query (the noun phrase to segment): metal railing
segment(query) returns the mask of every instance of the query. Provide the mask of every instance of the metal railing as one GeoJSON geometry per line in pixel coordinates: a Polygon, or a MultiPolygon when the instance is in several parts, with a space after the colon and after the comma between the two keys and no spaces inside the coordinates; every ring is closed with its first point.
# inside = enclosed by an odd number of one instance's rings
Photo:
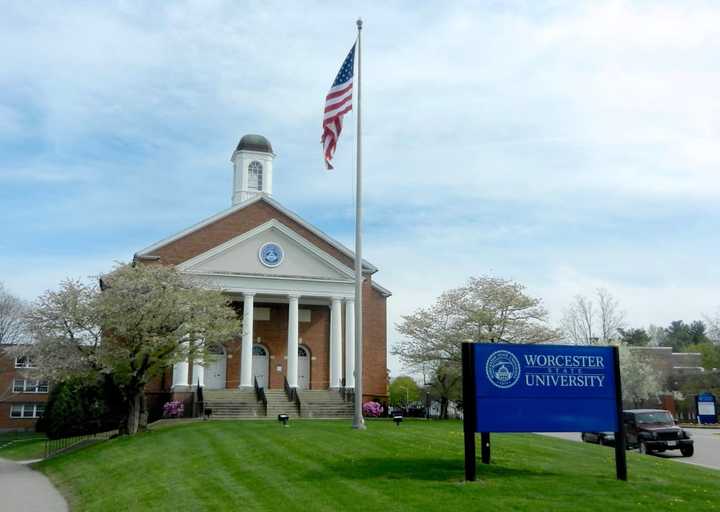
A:
{"type": "Polygon", "coordinates": [[[82,443],[90,441],[103,441],[108,439],[117,434],[117,430],[74,436],[56,439],[46,439],[44,449],[44,458],[48,458],[82,443]]]}
{"type": "Polygon", "coordinates": [[[286,377],[284,377],[284,386],[285,392],[289,400],[294,402],[297,408],[298,415],[302,414],[301,413],[301,403],[299,395],[296,388],[290,387],[286,377]]]}
{"type": "Polygon", "coordinates": [[[256,399],[261,402],[262,402],[264,409],[265,414],[267,415],[267,399],[265,393],[264,387],[259,386],[258,382],[257,377],[254,377],[254,386],[256,395],[256,399]]]}
{"type": "Polygon", "coordinates": [[[198,381],[197,387],[195,391],[193,405],[193,412],[192,417],[201,417],[207,416],[205,409],[205,404],[203,390],[198,381]]]}

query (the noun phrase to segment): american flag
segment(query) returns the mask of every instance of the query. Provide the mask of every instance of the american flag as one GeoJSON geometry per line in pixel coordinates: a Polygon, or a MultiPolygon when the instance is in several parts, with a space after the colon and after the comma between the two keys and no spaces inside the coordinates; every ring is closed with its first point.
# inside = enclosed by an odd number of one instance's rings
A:
{"type": "Polygon", "coordinates": [[[323,147],[325,163],[328,170],[333,169],[332,162],[338,139],[341,133],[343,116],[352,109],[353,76],[354,68],[355,45],[354,44],[342,65],[326,97],[323,124],[323,132],[321,140],[323,147]]]}

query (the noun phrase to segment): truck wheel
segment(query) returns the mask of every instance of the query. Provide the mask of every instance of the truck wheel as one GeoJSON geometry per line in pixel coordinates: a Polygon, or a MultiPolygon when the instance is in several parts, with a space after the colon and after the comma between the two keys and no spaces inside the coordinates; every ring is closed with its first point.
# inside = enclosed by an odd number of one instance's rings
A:
{"type": "Polygon", "coordinates": [[[694,452],[694,447],[692,444],[691,446],[683,447],[682,446],[680,450],[683,457],[689,457],[693,456],[694,452]]]}

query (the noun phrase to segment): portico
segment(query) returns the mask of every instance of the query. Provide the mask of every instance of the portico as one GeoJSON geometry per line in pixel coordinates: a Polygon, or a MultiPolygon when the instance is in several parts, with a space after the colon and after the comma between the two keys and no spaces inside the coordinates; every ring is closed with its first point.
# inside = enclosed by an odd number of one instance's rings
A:
{"type": "Polygon", "coordinates": [[[217,359],[205,365],[188,361],[176,363],[173,369],[173,387],[202,386],[209,389],[254,388],[256,377],[263,376],[260,386],[270,388],[283,387],[285,378],[289,387],[305,389],[337,389],[343,387],[352,388],[354,381],[354,358],[347,355],[354,353],[354,335],[352,318],[354,307],[354,297],[304,297],[299,294],[273,295],[249,291],[238,294],[235,304],[243,319],[243,330],[236,339],[228,342],[223,353],[214,354],[217,359]],[[224,380],[205,378],[209,372],[215,377],[217,369],[224,367],[224,380]],[[303,361],[304,369],[300,366],[300,354],[307,359],[303,361]],[[192,366],[192,377],[188,374],[192,366]]]}

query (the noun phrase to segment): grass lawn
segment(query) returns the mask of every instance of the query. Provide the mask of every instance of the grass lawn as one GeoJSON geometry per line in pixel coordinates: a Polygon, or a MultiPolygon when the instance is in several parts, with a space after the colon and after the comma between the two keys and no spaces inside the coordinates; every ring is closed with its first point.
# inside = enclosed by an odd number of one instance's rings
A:
{"type": "Polygon", "coordinates": [[[44,454],[44,443],[45,439],[44,435],[32,432],[22,433],[6,433],[0,434],[0,458],[4,458],[14,460],[30,460],[42,458],[44,454]]]}
{"type": "Polygon", "coordinates": [[[478,464],[478,482],[463,483],[463,448],[462,425],[458,422],[407,421],[399,427],[388,421],[371,421],[366,432],[351,431],[348,421],[295,421],[287,428],[267,421],[218,421],[190,423],[162,428],[131,438],[119,438],[47,460],[38,465],[66,495],[75,511],[149,511],[302,510],[306,512],[358,510],[393,511],[418,510],[468,511],[475,510],[539,511],[618,510],[720,510],[720,472],[628,452],[629,483],[614,480],[614,451],[610,448],[533,435],[493,435],[493,463],[488,466],[478,464]]]}

